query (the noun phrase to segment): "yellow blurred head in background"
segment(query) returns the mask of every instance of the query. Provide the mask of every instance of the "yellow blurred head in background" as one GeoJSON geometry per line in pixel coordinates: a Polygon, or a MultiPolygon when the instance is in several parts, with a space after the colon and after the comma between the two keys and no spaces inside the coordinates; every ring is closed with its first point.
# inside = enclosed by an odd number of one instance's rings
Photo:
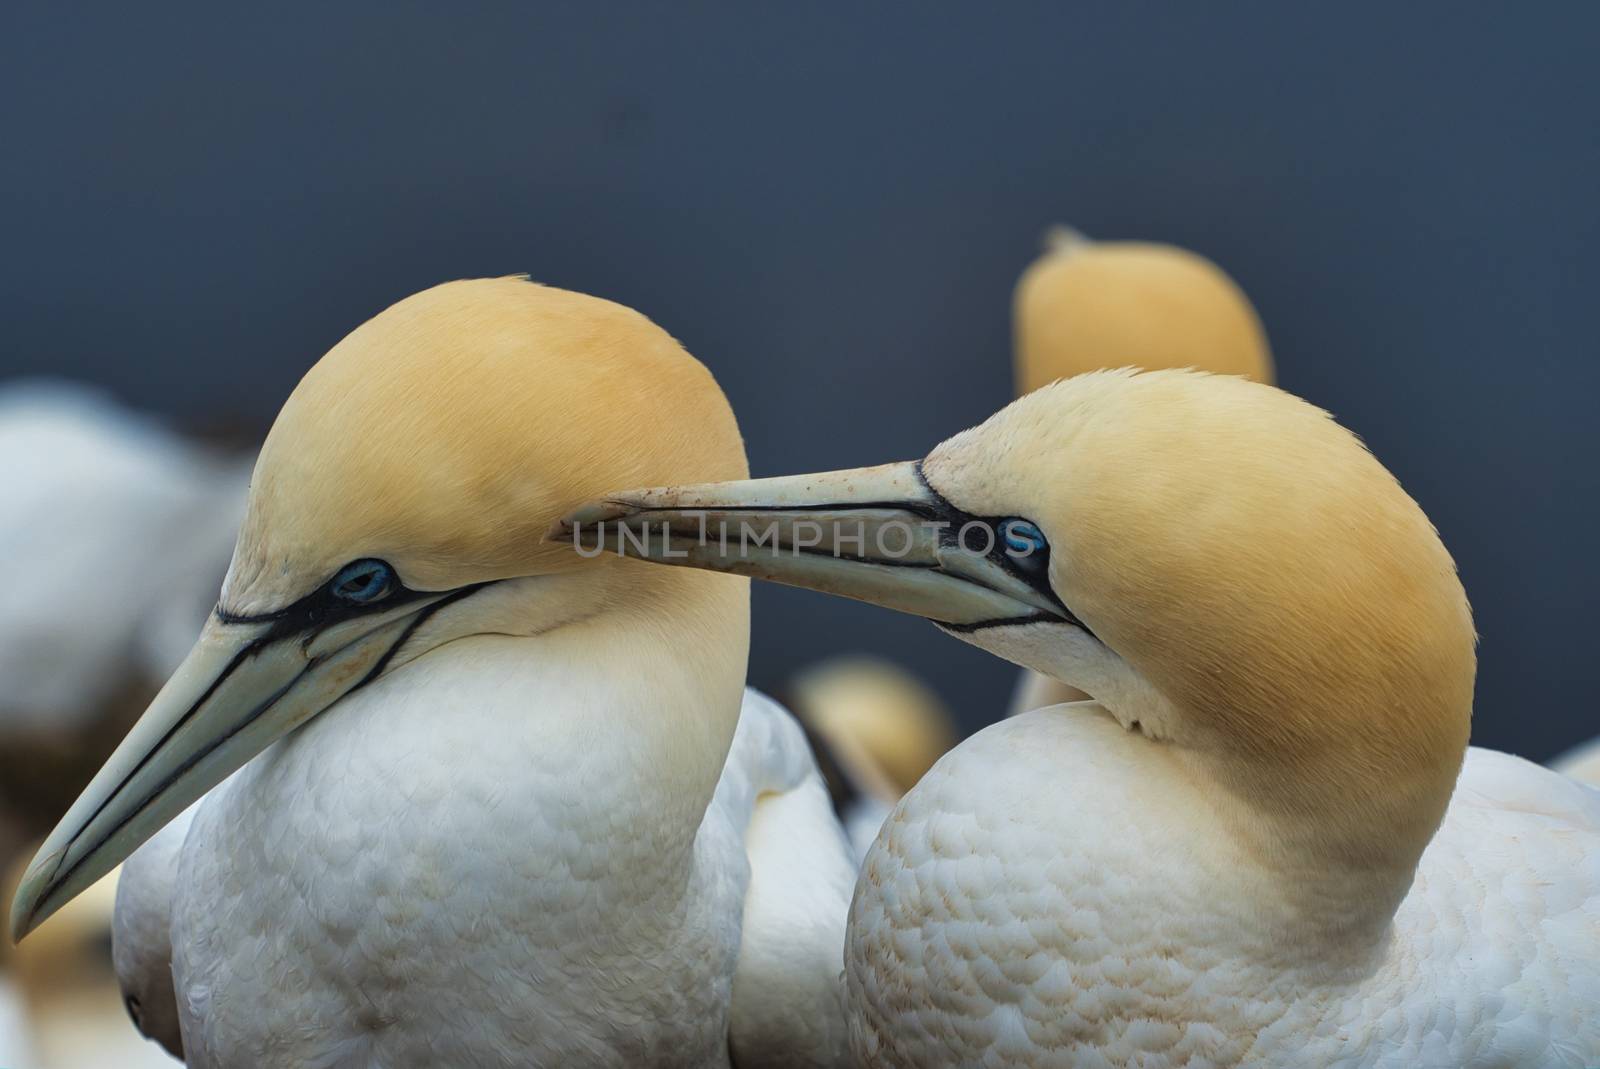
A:
{"type": "Polygon", "coordinates": [[[1016,394],[1020,396],[1056,380],[1095,370],[1132,366],[1151,370],[1188,367],[1272,384],[1274,379],[1272,358],[1260,319],[1241,289],[1217,266],[1203,257],[1175,246],[1142,242],[1095,242],[1072,230],[1057,227],[1046,236],[1046,251],[1025,270],[1016,286],[1013,308],[1016,394]]]}
{"type": "Polygon", "coordinates": [[[952,717],[936,693],[913,674],[887,660],[862,654],[832,658],[803,670],[790,681],[788,696],[796,712],[831,746],[835,755],[861,786],[892,802],[910,789],[958,739],[952,717]]]}

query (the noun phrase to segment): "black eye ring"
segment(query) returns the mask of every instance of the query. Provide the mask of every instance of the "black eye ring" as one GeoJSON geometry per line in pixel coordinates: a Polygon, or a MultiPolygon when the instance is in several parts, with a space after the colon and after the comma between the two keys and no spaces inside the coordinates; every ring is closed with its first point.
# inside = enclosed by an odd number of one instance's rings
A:
{"type": "Polygon", "coordinates": [[[333,596],[344,601],[362,605],[374,603],[383,599],[393,592],[398,585],[394,571],[385,561],[374,559],[362,559],[350,563],[343,567],[329,583],[329,589],[333,596]]]}

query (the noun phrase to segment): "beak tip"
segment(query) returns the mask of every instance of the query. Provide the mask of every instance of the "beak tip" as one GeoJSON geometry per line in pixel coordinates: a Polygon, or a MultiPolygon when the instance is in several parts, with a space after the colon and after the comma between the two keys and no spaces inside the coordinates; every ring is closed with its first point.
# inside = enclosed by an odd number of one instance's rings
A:
{"type": "Polygon", "coordinates": [[[48,917],[50,913],[41,913],[41,906],[48,894],[51,884],[50,880],[62,857],[62,852],[58,850],[48,855],[36,858],[29,866],[18,886],[12,903],[9,920],[9,932],[13,945],[19,942],[48,917]]]}
{"type": "Polygon", "coordinates": [[[14,903],[9,926],[10,943],[15,946],[21,942],[33,929],[31,910],[25,910],[23,902],[19,899],[14,903]]]}

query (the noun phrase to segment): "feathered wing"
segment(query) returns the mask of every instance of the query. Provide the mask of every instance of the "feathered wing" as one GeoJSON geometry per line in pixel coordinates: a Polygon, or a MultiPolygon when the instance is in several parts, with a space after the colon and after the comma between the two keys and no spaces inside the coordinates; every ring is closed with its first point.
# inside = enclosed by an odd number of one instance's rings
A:
{"type": "Polygon", "coordinates": [[[744,837],[750,869],[730,1014],[730,1053],[738,1069],[843,1066],[849,1064],[845,1020],[840,1000],[846,918],[857,869],[799,724],[785,709],[761,693],[747,689],[733,743],[714,805],[740,806],[750,814],[744,837]]]}
{"type": "Polygon", "coordinates": [[[1395,921],[1413,948],[1424,948],[1440,962],[1438,1004],[1453,1006],[1450,1043],[1459,1064],[1587,1068],[1600,1064],[1600,888],[1600,792],[1520,758],[1474,747],[1468,754],[1444,823],[1423,857],[1415,886],[1395,921]]]}
{"type": "Polygon", "coordinates": [[[172,969],[171,904],[182,848],[198,802],[143,845],[123,864],[118,882],[113,925],[113,957],[115,970],[128,1012],[143,1035],[159,1043],[176,1058],[183,1059],[183,1053],[172,969]]]}

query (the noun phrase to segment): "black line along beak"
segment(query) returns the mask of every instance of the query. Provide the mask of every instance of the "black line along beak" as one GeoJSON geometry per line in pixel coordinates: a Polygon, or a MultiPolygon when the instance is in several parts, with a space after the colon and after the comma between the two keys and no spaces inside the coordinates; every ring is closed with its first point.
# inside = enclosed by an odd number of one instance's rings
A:
{"type": "Polygon", "coordinates": [[[958,510],[927,485],[916,462],[818,474],[621,492],[581,507],[564,518],[550,535],[587,557],[606,551],[660,563],[733,573],[842,596],[921,616],[955,631],[1037,621],[1067,622],[1082,627],[1049,587],[1043,538],[1029,548],[1011,534],[1016,518],[983,518],[958,510]]]}

